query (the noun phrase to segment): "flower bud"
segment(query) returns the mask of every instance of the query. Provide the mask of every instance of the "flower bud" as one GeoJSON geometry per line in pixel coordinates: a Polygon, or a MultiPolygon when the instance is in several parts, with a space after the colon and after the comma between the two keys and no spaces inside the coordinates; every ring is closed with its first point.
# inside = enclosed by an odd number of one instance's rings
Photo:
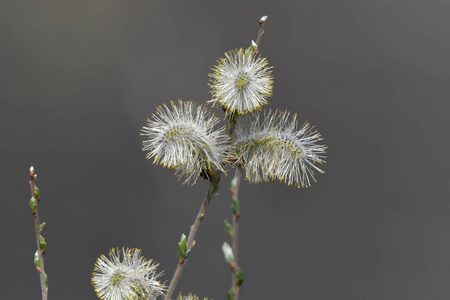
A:
{"type": "Polygon", "coordinates": [[[226,242],[224,242],[222,248],[223,253],[226,260],[226,261],[230,263],[230,264],[234,262],[234,258],[233,251],[230,245],[226,242]]]}
{"type": "Polygon", "coordinates": [[[33,166],[31,166],[29,172],[30,177],[33,181],[35,176],[35,171],[33,166]]]}
{"type": "Polygon", "coordinates": [[[259,21],[260,26],[261,25],[267,20],[268,16],[263,16],[263,18],[262,16],[260,20],[259,21]]]}

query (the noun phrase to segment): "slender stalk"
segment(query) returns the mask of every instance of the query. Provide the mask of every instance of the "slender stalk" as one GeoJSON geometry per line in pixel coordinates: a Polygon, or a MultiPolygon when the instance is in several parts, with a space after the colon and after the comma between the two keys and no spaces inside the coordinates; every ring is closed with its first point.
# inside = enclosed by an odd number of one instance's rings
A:
{"type": "Polygon", "coordinates": [[[259,45],[264,34],[264,31],[263,26],[267,17],[267,16],[263,17],[259,20],[259,28],[258,35],[257,39],[256,44],[258,48],[255,51],[255,55],[258,51],[259,47],[259,45]]]}
{"type": "MultiPolygon", "coordinates": [[[[240,215],[240,211],[233,214],[233,233],[232,246],[234,259],[235,269],[233,273],[233,284],[234,300],[238,300],[239,296],[240,287],[238,285],[238,274],[239,270],[238,257],[238,241],[239,227],[238,229],[240,215]]],[[[238,199],[239,188],[242,175],[242,170],[240,166],[236,167],[235,180],[235,186],[231,190],[231,195],[238,199]]]]}
{"type": "MultiPolygon", "coordinates": [[[[239,300],[239,295],[240,287],[238,284],[239,264],[238,263],[238,247],[239,225],[240,211],[238,210],[233,212],[233,224],[232,222],[233,230],[232,246],[234,261],[233,260],[234,266],[232,269],[233,273],[232,277],[233,291],[233,300],[239,300]]],[[[238,164],[236,168],[235,178],[233,179],[234,185],[230,190],[232,197],[238,199],[239,189],[240,183],[242,176],[242,167],[238,164]]],[[[263,27],[266,17],[262,17],[259,22],[259,28],[258,35],[256,44],[258,46],[252,55],[256,55],[258,51],[261,40],[264,34],[264,30],[263,27]]],[[[233,133],[237,122],[237,118],[234,118],[231,124],[229,132],[230,138],[233,138],[233,133]]]]}
{"type": "MultiPolygon", "coordinates": [[[[194,246],[195,236],[202,220],[203,220],[204,214],[209,203],[212,198],[215,185],[216,185],[220,177],[220,172],[215,172],[210,181],[209,187],[204,199],[194,223],[191,227],[187,243],[187,250],[189,254],[194,246]]],[[[180,260],[174,275],[171,281],[166,295],[164,300],[171,300],[172,295],[175,289],[181,275],[187,260],[187,257],[180,260]]]]}
{"type": "Polygon", "coordinates": [[[260,24],[259,28],[258,37],[256,43],[256,44],[258,47],[259,49],[259,45],[263,35],[264,35],[263,24],[260,24]]]}
{"type": "Polygon", "coordinates": [[[45,279],[45,273],[43,253],[45,250],[43,251],[40,246],[40,227],[38,213],[38,204],[39,198],[37,199],[35,198],[35,194],[34,173],[32,177],[30,173],[31,180],[29,182],[30,187],[32,196],[33,199],[34,197],[36,207],[34,212],[33,213],[35,225],[36,239],[39,258],[39,268],[37,268],[37,272],[39,273],[41,285],[42,297],[43,300],[47,300],[48,290],[46,286],[45,279]]]}

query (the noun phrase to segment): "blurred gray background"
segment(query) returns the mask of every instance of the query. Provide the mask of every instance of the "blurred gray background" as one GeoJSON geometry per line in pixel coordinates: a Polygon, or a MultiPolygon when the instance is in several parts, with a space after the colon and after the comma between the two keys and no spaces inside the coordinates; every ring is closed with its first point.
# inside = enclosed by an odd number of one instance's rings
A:
{"type": "MultiPolygon", "coordinates": [[[[157,106],[179,98],[203,103],[209,99],[208,72],[225,51],[248,46],[257,35],[259,17],[269,15],[260,51],[274,68],[274,93],[269,106],[298,113],[300,122],[309,120],[322,134],[329,149],[325,175],[317,175],[318,182],[306,190],[275,183],[241,186],[240,261],[246,276],[240,299],[450,299],[450,223],[448,142],[450,82],[450,2],[434,0],[256,1],[182,1],[54,0],[32,1],[17,0],[0,2],[0,184],[1,190],[0,215],[1,299],[40,299],[40,284],[32,261],[35,250],[34,224],[29,209],[28,166],[33,165],[39,175],[37,183],[41,190],[40,218],[48,223],[43,233],[49,243],[45,259],[49,282],[49,299],[97,299],[90,280],[96,258],[115,247],[138,247],[145,257],[155,259],[166,272],[163,281],[171,279],[177,263],[177,243],[181,234],[189,231],[208,185],[203,179],[193,187],[181,185],[169,171],[146,160],[138,133],[157,106]]],[[[223,229],[223,220],[231,217],[229,192],[230,175],[222,181],[220,197],[213,199],[196,239],[197,243],[176,291],[216,299],[224,299],[232,281],[220,248],[227,237],[223,229]]]]}

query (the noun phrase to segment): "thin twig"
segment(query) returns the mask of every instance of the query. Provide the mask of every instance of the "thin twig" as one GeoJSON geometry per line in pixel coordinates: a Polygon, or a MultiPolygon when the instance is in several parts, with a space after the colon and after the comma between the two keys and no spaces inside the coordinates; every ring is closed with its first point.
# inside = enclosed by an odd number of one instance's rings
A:
{"type": "MultiPolygon", "coordinates": [[[[189,254],[194,246],[195,236],[198,230],[200,224],[203,219],[206,209],[213,195],[214,188],[220,177],[220,172],[217,172],[211,177],[209,187],[194,223],[191,227],[190,232],[188,237],[187,248],[189,254]]],[[[174,291],[187,261],[187,257],[180,260],[174,275],[171,281],[166,295],[164,300],[171,300],[171,297],[174,291]]]]}
{"type": "Polygon", "coordinates": [[[267,16],[263,17],[259,20],[259,28],[257,40],[256,42],[257,48],[255,51],[255,53],[258,52],[259,46],[259,45],[264,34],[264,31],[263,26],[267,17],[267,16]]]}
{"type": "Polygon", "coordinates": [[[263,27],[262,24],[261,24],[259,28],[258,36],[256,44],[258,47],[259,49],[259,45],[263,35],[264,35],[264,31],[262,27],[263,27]]]}
{"type": "Polygon", "coordinates": [[[38,207],[39,197],[37,200],[35,197],[34,170],[32,175],[30,172],[30,179],[29,183],[31,191],[32,198],[34,199],[36,207],[33,213],[35,224],[36,239],[39,258],[39,268],[37,268],[37,272],[39,273],[41,285],[42,297],[43,300],[47,300],[48,289],[47,289],[45,281],[45,271],[44,264],[43,251],[40,245],[40,227],[38,213],[38,207]]]}
{"type": "MultiPolygon", "coordinates": [[[[233,233],[232,246],[234,259],[235,269],[233,273],[233,286],[234,300],[238,300],[239,296],[240,287],[238,285],[238,275],[239,271],[238,256],[238,237],[239,229],[238,227],[240,215],[240,211],[238,211],[233,214],[233,233]]],[[[237,166],[235,177],[236,178],[235,186],[231,191],[232,196],[238,199],[239,188],[242,175],[242,170],[240,166],[237,166]]]]}
{"type": "MultiPolygon", "coordinates": [[[[238,244],[239,226],[240,210],[233,212],[233,230],[232,247],[234,260],[233,262],[234,264],[232,280],[233,286],[233,300],[238,300],[239,296],[240,287],[238,284],[239,265],[238,262],[238,244]]],[[[232,197],[238,198],[239,188],[242,175],[242,167],[239,165],[237,165],[236,170],[235,179],[233,179],[234,185],[231,190],[232,197]]],[[[259,46],[264,33],[263,25],[267,17],[262,17],[259,21],[259,28],[258,35],[256,43],[257,47],[254,52],[253,55],[257,54],[259,50],[259,46]]],[[[236,125],[236,120],[235,118],[229,131],[231,139],[236,125]]]]}

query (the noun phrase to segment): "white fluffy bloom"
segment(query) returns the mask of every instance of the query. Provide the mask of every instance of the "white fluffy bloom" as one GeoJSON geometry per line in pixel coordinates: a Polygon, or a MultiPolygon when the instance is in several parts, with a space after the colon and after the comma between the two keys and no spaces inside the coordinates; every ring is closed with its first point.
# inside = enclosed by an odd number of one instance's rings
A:
{"type": "Polygon", "coordinates": [[[225,258],[227,262],[232,263],[234,260],[233,250],[230,245],[226,242],[224,242],[222,248],[223,253],[225,258]]]}
{"type": "Polygon", "coordinates": [[[298,131],[298,123],[295,114],[289,121],[289,113],[277,111],[273,113],[270,111],[265,113],[262,118],[260,113],[249,116],[246,120],[239,119],[238,124],[235,129],[236,155],[239,162],[243,163],[246,171],[246,179],[252,183],[257,183],[262,181],[275,180],[286,183],[289,185],[294,184],[299,187],[310,186],[310,179],[316,181],[314,177],[314,171],[325,173],[315,163],[323,164],[327,147],[316,143],[322,139],[317,131],[313,130],[309,123],[305,123],[298,131]]]}
{"type": "Polygon", "coordinates": [[[185,183],[195,182],[201,173],[205,174],[215,168],[224,171],[222,165],[227,154],[228,144],[229,139],[226,133],[225,126],[215,132],[213,128],[221,120],[210,113],[206,107],[202,106],[197,106],[192,102],[184,102],[179,100],[177,106],[173,101],[170,109],[166,105],[158,108],[156,114],[153,114],[152,120],[148,119],[147,126],[143,127],[141,131],[141,135],[148,136],[147,140],[143,141],[143,151],[149,151],[147,155],[148,159],[154,158],[154,163],[158,163],[176,172],[181,177],[185,177],[185,183]]]}
{"type": "MultiPolygon", "coordinates": [[[[186,296],[182,296],[181,293],[177,298],[177,300],[199,300],[199,298],[194,294],[195,295],[190,294],[186,296]]],[[[209,300],[206,298],[204,298],[204,300],[209,300]]]]}
{"type": "Polygon", "coordinates": [[[248,49],[246,50],[240,49],[225,53],[225,58],[221,58],[217,61],[218,65],[213,68],[214,73],[209,75],[212,79],[210,85],[212,89],[212,99],[208,102],[217,103],[229,111],[243,114],[260,109],[262,105],[267,104],[267,98],[272,95],[273,81],[271,67],[268,67],[267,59],[255,56],[253,51],[248,49]]]}
{"type": "Polygon", "coordinates": [[[164,294],[166,287],[157,280],[163,273],[156,273],[158,265],[151,260],[148,261],[142,257],[140,249],[122,249],[122,261],[119,249],[112,249],[109,254],[109,259],[103,255],[97,260],[92,279],[92,282],[99,298],[103,300],[134,300],[155,299],[159,296],[164,294]]]}

